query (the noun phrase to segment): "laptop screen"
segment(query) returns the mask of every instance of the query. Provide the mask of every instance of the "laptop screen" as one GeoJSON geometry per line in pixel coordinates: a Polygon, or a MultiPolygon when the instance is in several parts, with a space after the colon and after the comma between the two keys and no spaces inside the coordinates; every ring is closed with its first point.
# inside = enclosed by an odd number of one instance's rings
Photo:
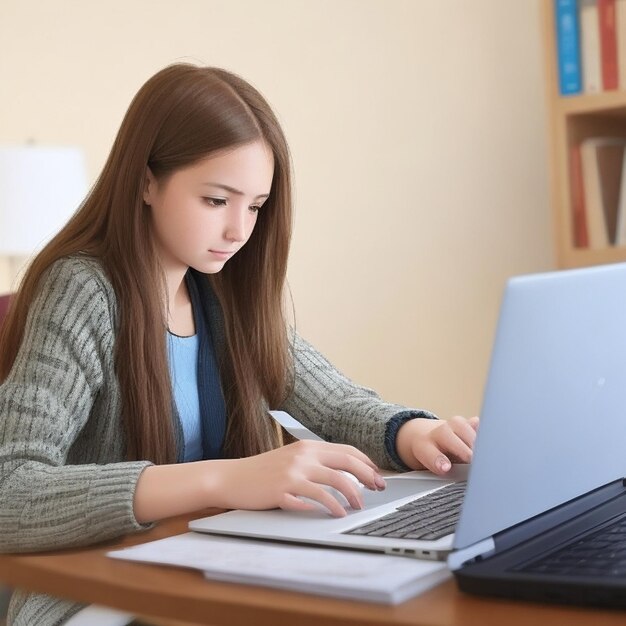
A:
{"type": "Polygon", "coordinates": [[[462,512],[455,536],[455,549],[466,547],[613,480],[626,476],[626,263],[512,278],[505,289],[484,397],[480,426],[462,512]]]}

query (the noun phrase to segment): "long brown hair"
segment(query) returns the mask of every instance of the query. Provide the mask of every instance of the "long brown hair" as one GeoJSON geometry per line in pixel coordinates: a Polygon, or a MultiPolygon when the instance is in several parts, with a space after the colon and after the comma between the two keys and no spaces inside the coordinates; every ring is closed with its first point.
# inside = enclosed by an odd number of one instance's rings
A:
{"type": "Polygon", "coordinates": [[[57,259],[81,252],[99,259],[113,284],[118,303],[115,364],[120,390],[128,459],[148,459],[160,464],[176,460],[172,420],[172,398],[165,343],[166,323],[162,272],[154,249],[149,210],[142,200],[148,165],[159,182],[181,169],[217,151],[262,139],[270,146],[274,157],[274,173],[271,191],[248,242],[217,275],[207,276],[221,304],[225,323],[227,350],[220,369],[228,416],[224,455],[233,458],[260,453],[277,446],[277,434],[263,406],[277,406],[284,398],[292,369],[283,306],[283,293],[291,233],[292,211],[290,160],[287,144],[277,119],[261,94],[244,80],[225,70],[179,63],[159,71],[143,85],[130,104],[101,175],[73,218],[34,259],[25,275],[0,332],[0,383],[7,377],[22,341],[27,312],[37,291],[39,278],[57,259]]]}

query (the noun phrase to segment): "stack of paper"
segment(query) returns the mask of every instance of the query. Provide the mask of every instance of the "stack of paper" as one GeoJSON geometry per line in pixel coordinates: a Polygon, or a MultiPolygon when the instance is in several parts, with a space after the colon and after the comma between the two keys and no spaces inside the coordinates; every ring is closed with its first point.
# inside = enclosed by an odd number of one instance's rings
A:
{"type": "Polygon", "coordinates": [[[418,560],[405,557],[322,548],[304,547],[230,538],[221,538],[195,533],[188,533],[107,553],[110,557],[143,562],[173,565],[202,570],[207,578],[223,581],[265,586],[351,599],[390,604],[400,603],[436,585],[451,576],[445,563],[418,560]]]}

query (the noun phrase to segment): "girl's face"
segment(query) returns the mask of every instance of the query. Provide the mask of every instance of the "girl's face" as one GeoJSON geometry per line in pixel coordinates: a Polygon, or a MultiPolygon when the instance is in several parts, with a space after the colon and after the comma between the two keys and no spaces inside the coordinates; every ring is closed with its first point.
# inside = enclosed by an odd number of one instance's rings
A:
{"type": "Polygon", "coordinates": [[[230,150],[217,153],[191,166],[178,170],[160,184],[148,169],[144,201],[151,207],[154,236],[161,262],[166,271],[186,270],[189,266],[203,273],[217,273],[224,265],[249,239],[260,211],[270,192],[274,168],[273,155],[266,143],[259,140],[230,150]]]}

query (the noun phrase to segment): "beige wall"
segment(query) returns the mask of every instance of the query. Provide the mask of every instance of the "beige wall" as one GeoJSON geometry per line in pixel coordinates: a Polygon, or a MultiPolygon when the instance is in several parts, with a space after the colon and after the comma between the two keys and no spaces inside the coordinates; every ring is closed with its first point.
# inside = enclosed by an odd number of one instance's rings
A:
{"type": "MultiPolygon", "coordinates": [[[[501,290],[507,276],[552,268],[553,257],[548,199],[542,54],[537,0],[179,0],[175,2],[154,0],[1,0],[0,11],[0,142],[34,139],[42,143],[70,143],[84,146],[92,179],[98,174],[131,96],[150,74],[172,61],[191,60],[235,70],[259,87],[274,105],[290,141],[296,173],[297,213],[290,277],[299,330],[353,378],[374,387],[390,399],[440,412],[473,414],[479,410],[501,290]]],[[[8,286],[7,266],[0,261],[0,291],[8,286]]]]}

